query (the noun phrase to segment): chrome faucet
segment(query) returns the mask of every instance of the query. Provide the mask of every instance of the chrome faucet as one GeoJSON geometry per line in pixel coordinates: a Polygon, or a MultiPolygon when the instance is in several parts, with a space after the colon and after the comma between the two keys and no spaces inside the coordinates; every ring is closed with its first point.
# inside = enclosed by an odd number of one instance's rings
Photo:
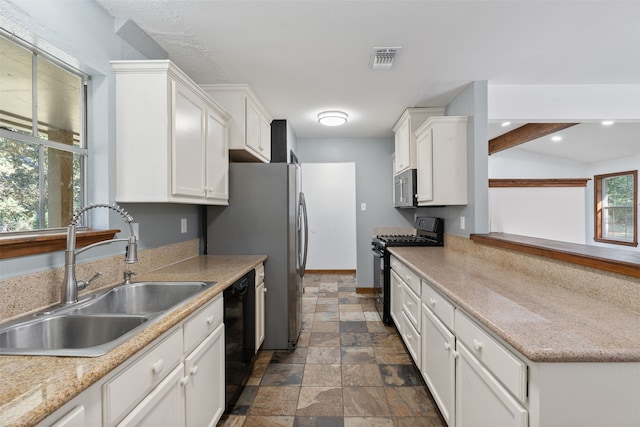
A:
{"type": "Polygon", "coordinates": [[[65,253],[65,258],[64,277],[62,286],[61,303],[66,304],[77,302],[78,298],[78,291],[85,288],[97,277],[102,273],[97,273],[87,281],[79,281],[76,279],[75,268],[76,256],[94,247],[115,242],[127,242],[125,257],[125,263],[130,264],[137,262],[137,240],[132,226],[133,218],[122,208],[114,203],[113,205],[103,204],[94,204],[86,206],[75,213],[67,229],[67,247],[65,253]],[[87,211],[96,208],[106,208],[111,209],[117,212],[129,226],[130,232],[130,238],[125,238],[113,239],[99,242],[89,245],[80,249],[76,249],[76,228],[82,215],[87,211]]]}

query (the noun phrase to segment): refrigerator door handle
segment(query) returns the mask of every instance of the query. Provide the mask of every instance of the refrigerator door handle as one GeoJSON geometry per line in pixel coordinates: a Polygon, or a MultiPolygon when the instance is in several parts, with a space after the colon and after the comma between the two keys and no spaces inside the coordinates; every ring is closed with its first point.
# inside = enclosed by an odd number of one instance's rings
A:
{"type": "Polygon", "coordinates": [[[298,233],[304,232],[304,247],[301,253],[298,254],[300,263],[300,276],[303,277],[305,272],[307,259],[308,247],[308,235],[307,212],[306,203],[304,193],[300,192],[299,197],[299,218],[300,222],[299,224],[303,227],[298,227],[298,233]]]}

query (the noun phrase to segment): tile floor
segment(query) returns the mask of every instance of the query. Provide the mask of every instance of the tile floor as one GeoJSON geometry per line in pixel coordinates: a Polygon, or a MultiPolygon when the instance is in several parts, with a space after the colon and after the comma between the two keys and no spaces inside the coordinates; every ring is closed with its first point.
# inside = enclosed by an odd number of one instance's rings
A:
{"type": "Polygon", "coordinates": [[[304,279],[305,292],[303,300],[303,326],[297,349],[293,351],[266,350],[259,353],[250,379],[232,413],[224,416],[218,425],[224,427],[440,427],[446,426],[394,327],[387,327],[381,322],[370,295],[356,294],[354,275],[318,274],[307,274],[304,279]]]}

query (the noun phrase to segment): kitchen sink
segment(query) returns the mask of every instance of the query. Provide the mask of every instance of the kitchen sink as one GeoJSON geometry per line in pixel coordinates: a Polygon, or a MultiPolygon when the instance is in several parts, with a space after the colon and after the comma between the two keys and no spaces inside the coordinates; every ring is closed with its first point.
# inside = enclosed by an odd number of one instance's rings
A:
{"type": "Polygon", "coordinates": [[[76,303],[61,305],[16,319],[0,328],[0,354],[11,355],[34,355],[92,357],[103,355],[153,324],[178,306],[215,285],[215,282],[142,282],[125,284],[112,289],[87,296],[76,303]]]}
{"type": "Polygon", "coordinates": [[[97,355],[105,353],[105,345],[113,342],[123,337],[128,337],[127,333],[142,325],[150,319],[146,316],[132,315],[73,315],[64,314],[38,318],[0,331],[0,349],[5,350],[13,350],[8,354],[34,354],[57,355],[97,355]]]}
{"type": "Polygon", "coordinates": [[[83,314],[111,313],[124,314],[146,314],[160,312],[171,308],[210,287],[210,283],[200,282],[141,282],[117,287],[98,297],[91,300],[75,309],[72,313],[83,314]]]}

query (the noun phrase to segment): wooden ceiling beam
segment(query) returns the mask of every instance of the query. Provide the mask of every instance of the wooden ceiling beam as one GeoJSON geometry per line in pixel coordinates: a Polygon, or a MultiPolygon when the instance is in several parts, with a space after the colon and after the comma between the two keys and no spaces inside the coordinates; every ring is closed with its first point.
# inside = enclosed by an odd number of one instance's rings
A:
{"type": "Polygon", "coordinates": [[[545,136],[578,124],[579,123],[529,123],[495,138],[489,140],[489,155],[545,136]]]}

